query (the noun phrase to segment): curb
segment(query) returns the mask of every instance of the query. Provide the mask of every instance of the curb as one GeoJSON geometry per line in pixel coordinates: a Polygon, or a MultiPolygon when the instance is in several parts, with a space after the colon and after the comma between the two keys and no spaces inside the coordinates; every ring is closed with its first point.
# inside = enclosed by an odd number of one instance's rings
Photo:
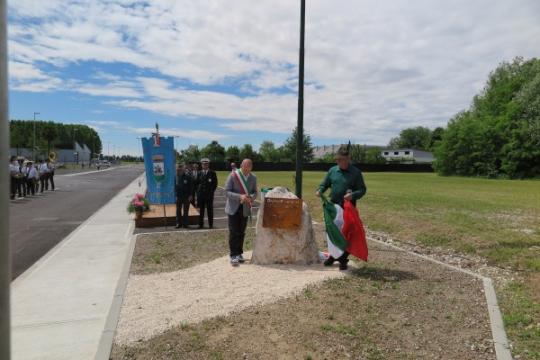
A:
{"type": "MultiPolygon", "coordinates": [[[[122,305],[129,277],[129,272],[135,247],[137,235],[131,235],[128,253],[123,266],[113,298],[113,299],[107,318],[104,330],[100,339],[95,358],[97,360],[109,360],[111,352],[122,305]]],[[[132,221],[126,232],[125,237],[128,237],[133,231],[134,225],[132,221]]]]}
{"type": "Polygon", "coordinates": [[[448,264],[421,254],[416,253],[385,242],[378,239],[368,238],[370,241],[387,246],[396,250],[402,251],[420,258],[437,264],[452,270],[461,272],[481,280],[483,281],[484,292],[489,316],[492,335],[496,357],[497,360],[511,360],[513,359],[511,354],[499,306],[498,305],[496,294],[492,279],[462,268],[448,264]]]}

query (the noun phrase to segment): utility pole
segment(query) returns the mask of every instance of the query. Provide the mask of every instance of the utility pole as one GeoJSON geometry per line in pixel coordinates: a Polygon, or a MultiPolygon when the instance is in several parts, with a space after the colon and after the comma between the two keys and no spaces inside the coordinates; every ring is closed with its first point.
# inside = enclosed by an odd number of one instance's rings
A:
{"type": "Polygon", "coordinates": [[[37,115],[41,114],[38,112],[34,112],[33,115],[33,142],[32,155],[32,159],[33,161],[37,160],[35,158],[36,138],[36,115],[37,115]]]}
{"type": "MultiPolygon", "coordinates": [[[[4,359],[8,360],[11,358],[10,299],[11,269],[11,257],[9,233],[9,190],[10,176],[8,171],[0,171],[0,215],[0,256],[0,359],[4,359]]],[[[6,0],[0,0],[0,164],[7,164],[9,159],[9,139],[8,104],[8,96],[7,47],[7,31],[6,0]]]]}
{"type": "Polygon", "coordinates": [[[305,26],[305,0],[301,0],[300,38],[299,59],[299,77],[298,100],[298,109],[297,132],[296,167],[296,176],[295,180],[296,190],[296,195],[298,198],[302,198],[302,177],[303,155],[303,121],[304,99],[304,48],[305,26]]]}

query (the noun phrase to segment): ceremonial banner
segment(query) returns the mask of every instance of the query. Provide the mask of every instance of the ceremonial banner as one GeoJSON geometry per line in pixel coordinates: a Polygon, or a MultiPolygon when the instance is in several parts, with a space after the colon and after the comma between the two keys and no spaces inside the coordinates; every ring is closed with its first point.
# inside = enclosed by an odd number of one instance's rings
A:
{"type": "Polygon", "coordinates": [[[147,197],[151,204],[171,204],[175,203],[175,191],[174,187],[175,175],[174,137],[160,137],[155,135],[150,138],[141,138],[143,148],[147,185],[147,197]]]}

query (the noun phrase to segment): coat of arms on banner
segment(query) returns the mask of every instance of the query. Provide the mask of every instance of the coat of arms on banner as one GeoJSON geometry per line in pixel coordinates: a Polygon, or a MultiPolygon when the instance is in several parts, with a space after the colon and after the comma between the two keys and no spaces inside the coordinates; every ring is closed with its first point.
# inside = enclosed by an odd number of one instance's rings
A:
{"type": "Polygon", "coordinates": [[[153,175],[156,182],[160,182],[164,180],[165,176],[164,156],[160,154],[158,154],[153,156],[152,157],[153,175]]]}

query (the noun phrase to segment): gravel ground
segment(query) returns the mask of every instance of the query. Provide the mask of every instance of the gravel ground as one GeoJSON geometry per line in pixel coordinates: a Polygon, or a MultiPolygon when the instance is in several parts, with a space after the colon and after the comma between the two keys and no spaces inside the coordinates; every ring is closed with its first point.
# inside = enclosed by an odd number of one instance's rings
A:
{"type": "Polygon", "coordinates": [[[355,270],[340,273],[337,268],[311,267],[259,266],[247,264],[234,269],[222,258],[176,272],[131,275],[111,359],[343,359],[495,359],[486,305],[481,281],[460,272],[450,270],[400,251],[393,250],[383,245],[370,243],[370,262],[357,264],[355,270]]]}
{"type": "MultiPolygon", "coordinates": [[[[326,279],[343,277],[344,273],[334,268],[327,268],[321,265],[313,266],[261,266],[245,264],[235,268],[230,265],[227,256],[200,265],[173,272],[144,275],[131,274],[129,280],[117,330],[116,344],[128,344],[148,339],[163,332],[172,327],[187,323],[195,323],[205,319],[220,315],[225,315],[252,305],[269,303],[302,290],[306,285],[319,282],[326,279]]],[[[246,258],[250,257],[252,253],[246,253],[246,258]]]]}

